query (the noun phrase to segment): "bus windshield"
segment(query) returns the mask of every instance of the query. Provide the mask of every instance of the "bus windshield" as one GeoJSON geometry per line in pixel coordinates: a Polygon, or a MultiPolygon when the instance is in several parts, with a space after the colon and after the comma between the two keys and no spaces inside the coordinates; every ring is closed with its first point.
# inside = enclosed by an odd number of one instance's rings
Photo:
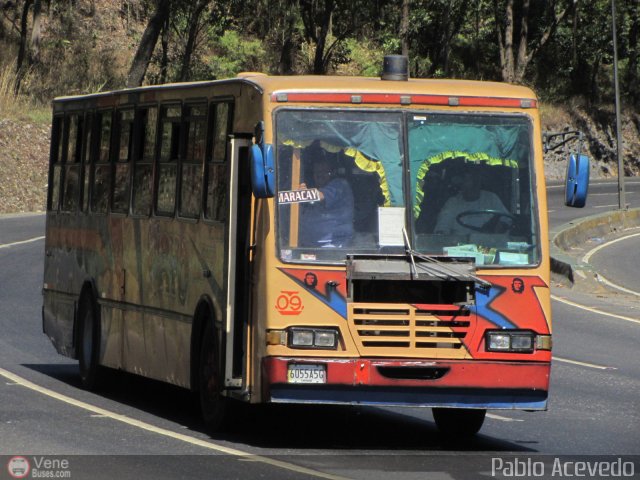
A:
{"type": "Polygon", "coordinates": [[[278,191],[277,195],[279,252],[282,260],[296,262],[342,262],[349,253],[403,253],[406,246],[404,231],[412,249],[421,254],[472,257],[477,265],[534,265],[539,263],[538,229],[533,192],[532,141],[532,121],[525,115],[416,112],[309,110],[284,109],[277,113],[276,123],[278,191]]]}

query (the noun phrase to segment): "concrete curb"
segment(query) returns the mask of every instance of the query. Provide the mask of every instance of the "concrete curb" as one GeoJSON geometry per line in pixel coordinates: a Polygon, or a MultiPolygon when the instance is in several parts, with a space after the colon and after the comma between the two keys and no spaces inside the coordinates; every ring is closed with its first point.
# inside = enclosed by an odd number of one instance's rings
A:
{"type": "Polygon", "coordinates": [[[550,230],[550,243],[551,271],[566,278],[573,284],[575,280],[574,274],[577,270],[589,272],[595,272],[590,264],[582,262],[580,258],[572,256],[570,252],[572,248],[583,245],[590,239],[594,237],[603,237],[632,228],[640,226],[640,207],[624,211],[618,210],[587,217],[560,226],[550,230]]]}

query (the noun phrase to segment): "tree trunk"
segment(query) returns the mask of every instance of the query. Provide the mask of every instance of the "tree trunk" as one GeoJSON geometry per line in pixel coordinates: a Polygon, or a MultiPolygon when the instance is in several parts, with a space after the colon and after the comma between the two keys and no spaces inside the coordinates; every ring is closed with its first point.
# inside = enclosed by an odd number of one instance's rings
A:
{"type": "Polygon", "coordinates": [[[400,35],[402,46],[402,55],[409,57],[409,10],[410,0],[403,0],[402,5],[402,17],[401,22],[400,35]]]}
{"type": "Polygon", "coordinates": [[[35,0],[33,7],[33,23],[30,44],[29,64],[32,65],[39,62],[41,37],[42,31],[41,25],[42,15],[42,4],[41,0],[35,0]]]}
{"type": "Polygon", "coordinates": [[[332,17],[336,4],[335,0],[300,0],[299,5],[301,17],[303,22],[305,39],[309,44],[315,43],[315,47],[313,70],[313,74],[325,74],[331,54],[331,48],[326,54],[325,51],[327,38],[331,30],[332,17]]]}
{"type": "Polygon", "coordinates": [[[294,38],[295,32],[295,25],[296,17],[289,12],[285,20],[284,28],[282,33],[283,39],[279,60],[278,69],[278,73],[281,75],[289,75],[293,73],[293,58],[295,46],[294,38]]]}
{"type": "Polygon", "coordinates": [[[503,81],[508,82],[512,82],[514,77],[513,52],[513,0],[507,0],[503,16],[501,20],[498,0],[494,0],[494,8],[496,20],[496,25],[500,55],[500,63],[503,81]]]}
{"type": "Polygon", "coordinates": [[[168,57],[170,28],[169,19],[167,16],[162,30],[161,39],[162,54],[161,58],[160,71],[160,83],[166,83],[168,76],[168,57]]]}
{"type": "Polygon", "coordinates": [[[528,52],[527,53],[528,43],[528,22],[530,6],[530,0],[523,0],[522,5],[522,9],[520,23],[520,34],[517,58],[515,62],[515,68],[514,79],[518,82],[522,82],[525,73],[526,67],[529,61],[527,58],[528,52]]]}
{"type": "MultiPolygon", "coordinates": [[[[494,0],[494,6],[496,18],[496,25],[500,54],[500,60],[503,81],[510,83],[522,83],[527,67],[537,52],[546,45],[558,26],[577,4],[580,0],[569,0],[565,9],[560,13],[555,15],[551,24],[544,30],[540,39],[536,45],[529,49],[528,22],[530,0],[522,0],[520,24],[520,35],[518,41],[517,57],[514,57],[514,0],[507,0],[504,9],[504,23],[500,22],[500,9],[498,0],[494,0]],[[502,30],[504,24],[504,33],[502,30]]],[[[556,7],[554,2],[552,7],[556,7]]]]}
{"type": "Polygon", "coordinates": [[[326,74],[328,65],[329,55],[325,55],[326,41],[331,29],[332,16],[335,5],[334,0],[324,0],[324,9],[321,18],[320,31],[317,37],[316,49],[315,53],[313,74],[321,75],[326,74]]]}
{"type": "Polygon", "coordinates": [[[25,62],[27,55],[28,18],[30,8],[34,0],[25,0],[21,16],[20,31],[20,40],[16,68],[17,77],[15,87],[15,94],[18,94],[22,81],[26,73],[25,62]]]}
{"type": "Polygon", "coordinates": [[[159,36],[165,22],[169,15],[170,9],[170,0],[158,0],[155,13],[150,19],[146,27],[139,45],[131,65],[126,83],[127,87],[134,87],[142,85],[149,64],[159,36]]]}
{"type": "Polygon", "coordinates": [[[200,28],[200,16],[211,0],[200,0],[193,9],[192,13],[189,17],[189,31],[184,53],[179,77],[180,81],[187,81],[189,78],[189,73],[193,54],[197,38],[200,28]]]}

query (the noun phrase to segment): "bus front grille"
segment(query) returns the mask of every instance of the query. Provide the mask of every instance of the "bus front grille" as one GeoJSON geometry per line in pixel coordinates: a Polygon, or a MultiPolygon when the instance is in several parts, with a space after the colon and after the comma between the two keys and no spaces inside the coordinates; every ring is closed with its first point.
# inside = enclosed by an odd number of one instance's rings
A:
{"type": "Polygon", "coordinates": [[[466,306],[433,304],[425,305],[362,303],[351,303],[348,307],[348,317],[349,327],[360,354],[364,356],[392,357],[439,358],[457,359],[470,357],[463,341],[471,336],[474,317],[466,306]]]}

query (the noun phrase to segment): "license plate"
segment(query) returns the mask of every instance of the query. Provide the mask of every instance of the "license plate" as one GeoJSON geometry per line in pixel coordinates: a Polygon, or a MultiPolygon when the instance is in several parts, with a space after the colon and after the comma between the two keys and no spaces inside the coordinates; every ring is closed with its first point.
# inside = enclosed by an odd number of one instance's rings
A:
{"type": "Polygon", "coordinates": [[[326,365],[302,364],[288,365],[288,383],[307,384],[321,384],[326,383],[327,379],[326,372],[326,365]]]}

